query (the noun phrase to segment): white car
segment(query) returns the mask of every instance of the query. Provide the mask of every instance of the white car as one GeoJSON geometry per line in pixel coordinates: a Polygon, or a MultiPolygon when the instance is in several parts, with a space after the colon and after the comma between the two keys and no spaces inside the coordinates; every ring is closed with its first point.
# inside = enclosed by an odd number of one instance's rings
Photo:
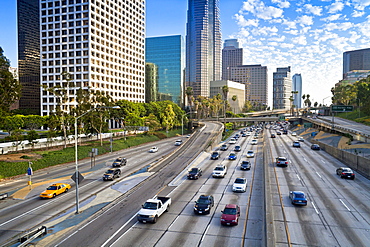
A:
{"type": "Polygon", "coordinates": [[[214,177],[220,177],[224,178],[227,173],[227,169],[225,165],[217,165],[214,169],[212,175],[214,177]]]}
{"type": "Polygon", "coordinates": [[[247,183],[247,179],[245,178],[236,178],[236,179],[232,187],[232,191],[235,192],[246,192],[247,183]]]}
{"type": "Polygon", "coordinates": [[[250,150],[248,151],[247,152],[246,157],[249,158],[253,158],[254,156],[254,151],[250,150]]]}
{"type": "Polygon", "coordinates": [[[253,139],[251,142],[251,145],[257,145],[258,141],[257,139],[253,139]]]}
{"type": "Polygon", "coordinates": [[[249,136],[251,135],[251,132],[246,132],[246,135],[249,136]]]}
{"type": "Polygon", "coordinates": [[[235,138],[231,138],[229,142],[229,144],[235,144],[236,143],[236,139],[235,138]]]}
{"type": "Polygon", "coordinates": [[[155,146],[153,147],[149,150],[150,153],[154,153],[158,151],[158,147],[155,146]]]}
{"type": "Polygon", "coordinates": [[[296,132],[292,132],[291,136],[292,135],[293,136],[297,136],[296,132]]]}
{"type": "Polygon", "coordinates": [[[176,140],[175,142],[175,146],[179,146],[183,143],[182,140],[176,140]]]}

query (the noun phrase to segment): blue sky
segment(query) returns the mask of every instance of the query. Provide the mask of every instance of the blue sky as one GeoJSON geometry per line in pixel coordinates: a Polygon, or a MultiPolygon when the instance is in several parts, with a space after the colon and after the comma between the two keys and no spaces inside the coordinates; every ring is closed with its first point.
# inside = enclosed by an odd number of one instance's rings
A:
{"type": "MultiPolygon", "coordinates": [[[[343,52],[357,49],[370,48],[370,0],[232,0],[220,0],[220,8],[223,39],[238,38],[244,50],[244,64],[261,64],[268,67],[270,96],[272,89],[272,73],[279,67],[291,66],[293,73],[301,73],[303,81],[303,94],[311,94],[311,100],[322,104],[324,98],[331,95],[330,90],[342,77],[342,58],[343,52]]],[[[177,34],[185,35],[187,0],[146,0],[147,37],[177,34]]],[[[16,0],[0,0],[0,45],[4,50],[6,55],[11,61],[12,66],[17,66],[16,0]]],[[[326,99],[324,103],[329,104],[330,100],[326,99]]]]}

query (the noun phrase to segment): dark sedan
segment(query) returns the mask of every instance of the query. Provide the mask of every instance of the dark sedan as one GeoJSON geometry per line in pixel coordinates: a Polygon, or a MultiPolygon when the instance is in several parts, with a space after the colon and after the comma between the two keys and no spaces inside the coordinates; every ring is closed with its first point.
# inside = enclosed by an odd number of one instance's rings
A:
{"type": "Polygon", "coordinates": [[[320,150],[320,146],[317,144],[312,144],[311,147],[312,150],[320,150]]]}
{"type": "Polygon", "coordinates": [[[249,161],[246,160],[242,161],[240,169],[243,170],[250,170],[251,168],[251,162],[249,161]]]}
{"type": "Polygon", "coordinates": [[[240,152],[241,150],[241,146],[237,145],[236,147],[235,145],[234,151],[236,152],[240,152]]]}
{"type": "Polygon", "coordinates": [[[202,176],[202,172],[201,168],[191,168],[193,169],[189,170],[187,177],[189,179],[197,179],[202,176]]]}
{"type": "Polygon", "coordinates": [[[216,160],[219,159],[220,155],[219,152],[216,151],[211,154],[211,158],[212,160],[216,160]]]}
{"type": "Polygon", "coordinates": [[[344,167],[338,167],[340,168],[336,169],[336,174],[340,176],[342,178],[350,179],[354,180],[355,179],[355,175],[353,171],[352,170],[352,169],[344,167]]]}

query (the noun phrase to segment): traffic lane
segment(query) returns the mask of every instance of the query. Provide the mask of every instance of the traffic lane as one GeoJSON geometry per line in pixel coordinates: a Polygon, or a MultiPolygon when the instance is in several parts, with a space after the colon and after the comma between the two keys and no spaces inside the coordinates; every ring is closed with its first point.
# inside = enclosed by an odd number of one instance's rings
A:
{"type": "MultiPolygon", "coordinates": [[[[110,166],[117,157],[126,157],[128,165],[132,162],[131,157],[135,157],[137,155],[136,159],[139,158],[144,157],[148,158],[149,156],[142,156],[143,150],[148,151],[153,144],[154,143],[144,144],[139,147],[134,147],[98,156],[95,158],[96,166],[91,168],[91,160],[88,158],[83,160],[79,160],[78,164],[80,173],[84,173],[110,166]]],[[[33,184],[41,183],[45,181],[59,178],[65,176],[71,176],[75,171],[75,165],[74,161],[69,163],[63,164],[58,165],[35,171],[32,176],[32,180],[33,184]]],[[[16,178],[12,182],[6,181],[0,182],[0,186],[2,193],[6,192],[10,192],[12,194],[20,189],[24,188],[27,184],[29,179],[28,175],[16,178]]],[[[9,200],[10,198],[5,201],[0,201],[0,208],[3,208],[19,202],[21,200],[9,200]]],[[[173,142],[177,139],[181,139],[177,137],[168,140],[167,139],[156,142],[161,149],[162,143],[173,142]]],[[[165,155],[164,150],[160,150],[160,152],[152,156],[156,157],[160,157],[160,154],[165,155]]],[[[145,163],[145,160],[140,161],[145,163]]],[[[186,138],[181,138],[183,139],[188,139],[186,138]]]]}
{"type": "MultiPolygon", "coordinates": [[[[230,180],[231,176],[230,171],[224,179],[211,178],[211,173],[213,169],[211,165],[212,161],[206,160],[209,162],[202,167],[204,170],[203,176],[197,180],[186,180],[170,194],[173,203],[170,211],[161,217],[155,225],[160,224],[171,225],[167,231],[164,226],[157,227],[150,225],[137,224],[128,232],[123,235],[114,246],[118,246],[125,243],[130,245],[137,246],[149,243],[144,240],[137,243],[136,239],[142,239],[141,236],[145,235],[144,239],[148,239],[149,235],[153,240],[150,245],[154,245],[159,238],[160,240],[157,244],[161,246],[167,246],[180,243],[185,245],[198,243],[203,233],[207,228],[210,223],[208,218],[212,214],[217,215],[212,220],[211,229],[215,223],[220,228],[220,212],[223,208],[225,204],[221,203],[207,215],[194,215],[193,209],[196,199],[202,194],[210,194],[210,191],[221,191],[223,192],[214,194],[216,203],[222,198],[225,190],[225,199],[229,203],[233,202],[238,203],[240,197],[246,197],[242,201],[247,202],[247,193],[240,193],[236,194],[231,191],[231,185],[230,180]],[[156,237],[152,237],[159,228],[164,230],[166,235],[162,236],[162,232],[156,237]],[[180,214],[172,224],[171,222],[173,217],[166,214],[180,214]],[[231,194],[231,198],[227,198],[226,194],[231,194]],[[132,240],[136,242],[127,242],[132,240]]],[[[236,167],[230,166],[229,169],[233,170],[236,167]]],[[[240,232],[239,237],[243,235],[240,232]]]]}
{"type": "MultiPolygon", "coordinates": [[[[2,210],[0,218],[3,223],[0,228],[4,233],[0,239],[2,242],[11,237],[10,235],[15,233],[11,230],[16,228],[18,233],[34,227],[47,219],[45,216],[51,218],[61,212],[73,208],[73,204],[75,203],[74,196],[74,185],[69,192],[70,196],[65,198],[61,195],[52,199],[52,201],[47,202],[38,198],[38,195],[45,189],[40,186],[33,191],[33,199],[27,200],[26,204],[15,205],[8,209],[2,210]],[[49,212],[46,215],[45,212],[49,212]]],[[[120,179],[111,182],[102,180],[101,176],[106,168],[102,168],[101,170],[95,171],[87,176],[80,184],[80,205],[85,200],[91,197],[91,194],[96,194],[104,188],[110,187],[112,185],[117,183],[120,179]]],[[[129,175],[138,169],[136,165],[131,163],[126,166],[121,168],[123,175],[129,175]]],[[[162,152],[159,151],[156,156],[161,156],[166,152],[171,152],[174,148],[173,143],[169,144],[163,144],[162,152]]],[[[116,196],[112,197],[112,201],[120,195],[124,193],[117,190],[116,196]]],[[[137,161],[140,165],[140,157],[137,153],[138,157],[137,161]]],[[[149,160],[150,156],[143,156],[149,160]]],[[[106,163],[111,164],[108,160],[106,163]]],[[[66,181],[70,183],[73,181],[66,181]]],[[[100,205],[103,207],[104,203],[100,205]]],[[[94,209],[98,210],[99,208],[94,209]]]]}
{"type": "MultiPolygon", "coordinates": [[[[271,162],[270,168],[276,171],[278,181],[279,191],[272,186],[275,195],[273,204],[275,229],[280,229],[276,235],[277,242],[282,241],[286,241],[287,237],[287,233],[281,229],[285,229],[284,223],[284,216],[281,211],[281,206],[285,213],[285,219],[287,220],[288,232],[291,243],[295,243],[304,245],[307,244],[316,243],[319,239],[321,242],[321,231],[326,228],[320,224],[320,218],[314,215],[315,210],[309,201],[307,206],[300,207],[292,205],[289,196],[289,191],[294,190],[304,191],[306,195],[309,199],[309,191],[307,191],[307,187],[300,176],[296,171],[295,166],[296,161],[294,158],[293,153],[297,149],[292,149],[285,143],[284,145],[284,139],[289,139],[284,137],[279,140],[278,146],[281,154],[281,148],[287,153],[290,158],[288,167],[276,167],[275,162],[271,162]],[[283,205],[280,204],[280,196],[283,202],[283,205]],[[300,214],[294,213],[299,210],[300,214]],[[310,224],[314,226],[313,228],[310,224]]],[[[270,146],[277,143],[274,141],[270,140],[270,146]]],[[[277,151],[273,150],[273,154],[277,151]]]]}
{"type": "MultiPolygon", "coordinates": [[[[158,169],[158,173],[149,179],[126,197],[119,201],[109,209],[110,212],[113,208],[116,213],[113,213],[102,211],[101,214],[93,219],[100,219],[86,223],[80,230],[70,232],[67,237],[65,236],[60,240],[54,240],[60,246],[70,246],[105,245],[109,245],[114,242],[120,232],[126,229],[121,229],[122,225],[130,221],[132,217],[139,209],[144,200],[151,198],[155,194],[166,186],[170,182],[173,175],[178,173],[182,169],[184,169],[184,164],[179,164],[175,162],[165,161],[170,163],[166,167],[158,169]],[[91,231],[96,234],[91,235],[91,231]]],[[[194,156],[199,150],[203,150],[206,146],[208,142],[204,135],[197,137],[194,141],[194,149],[186,149],[185,152],[178,157],[180,163],[181,157],[185,156],[190,157],[194,156]],[[192,156],[191,153],[195,153],[192,156]]],[[[207,124],[208,128],[212,130],[215,129],[217,125],[213,124],[207,124]]],[[[131,223],[126,226],[131,227],[131,223]]]]}
{"type": "MultiPolygon", "coordinates": [[[[329,221],[330,229],[335,225],[337,229],[343,227],[341,234],[335,235],[335,242],[330,242],[328,241],[333,241],[332,234],[331,232],[326,232],[327,234],[325,240],[327,241],[331,244],[336,244],[348,241],[349,238],[353,242],[348,244],[358,244],[362,242],[361,238],[356,236],[357,234],[348,221],[351,221],[351,218],[344,217],[338,212],[342,209],[335,203],[337,199],[335,195],[332,193],[338,189],[332,184],[325,183],[320,176],[317,176],[316,173],[312,172],[312,165],[308,166],[304,164],[305,158],[299,160],[304,152],[298,151],[292,153],[292,168],[298,168],[291,177],[295,176],[299,181],[295,184],[300,183],[306,186],[306,193],[315,203],[319,211],[321,210],[321,214],[325,219],[325,221],[329,221]],[[344,228],[350,228],[347,230],[344,228]]],[[[315,237],[309,241],[315,244],[315,237]]],[[[320,237],[320,231],[315,234],[320,237]]],[[[322,238],[320,243],[324,241],[322,238]]]]}

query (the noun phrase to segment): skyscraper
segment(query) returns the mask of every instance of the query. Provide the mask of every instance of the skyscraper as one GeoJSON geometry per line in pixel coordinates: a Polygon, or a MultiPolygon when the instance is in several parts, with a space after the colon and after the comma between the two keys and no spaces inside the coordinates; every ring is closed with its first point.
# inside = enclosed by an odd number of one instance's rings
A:
{"type": "MultiPolygon", "coordinates": [[[[41,115],[48,115],[55,110],[57,100],[54,95],[42,88],[40,90],[40,84],[48,88],[58,86],[65,87],[66,82],[61,73],[68,73],[74,85],[68,88],[67,93],[68,100],[62,108],[67,111],[75,104],[76,93],[79,88],[92,92],[99,91],[108,95],[114,100],[120,100],[124,99],[135,102],[145,102],[145,59],[144,54],[145,38],[145,0],[118,1],[114,0],[97,1],[93,0],[38,0],[39,8],[28,9],[25,14],[37,16],[39,20],[40,39],[25,39],[23,46],[27,47],[39,42],[40,52],[33,55],[40,57],[40,80],[37,86],[41,93],[39,106],[41,110],[41,115]]],[[[18,16],[19,24],[19,30],[26,30],[30,27],[34,27],[34,23],[23,22],[19,19],[23,16],[18,16]]],[[[18,2],[29,2],[24,0],[18,0],[18,2]]],[[[34,35],[38,35],[38,31],[34,35]]]]}
{"type": "Polygon", "coordinates": [[[170,36],[154,37],[146,38],[146,46],[145,50],[146,62],[155,64],[158,68],[157,72],[158,78],[158,92],[162,94],[169,95],[172,101],[178,104],[182,103],[183,76],[185,64],[184,43],[182,35],[172,35],[170,36]]]}
{"type": "Polygon", "coordinates": [[[302,102],[301,104],[302,98],[302,78],[301,74],[295,74],[294,76],[293,74],[292,85],[292,91],[298,93],[294,93],[292,94],[294,101],[293,99],[293,103],[297,109],[302,107],[302,102]]]}
{"type": "Polygon", "coordinates": [[[262,66],[260,64],[256,65],[245,65],[235,66],[229,67],[230,80],[241,83],[245,84],[245,101],[251,101],[252,105],[259,106],[262,108],[268,104],[268,74],[267,76],[268,71],[267,66],[262,66]]]}
{"type": "Polygon", "coordinates": [[[237,39],[228,39],[230,40],[225,40],[224,45],[224,47],[222,51],[222,79],[225,80],[230,80],[230,72],[229,68],[232,66],[239,66],[243,64],[243,49],[239,48],[239,44],[237,39]]]}
{"type": "Polygon", "coordinates": [[[221,37],[219,9],[219,0],[189,0],[188,4],[187,21],[186,48],[186,86],[189,86],[193,88],[194,96],[202,96],[209,97],[210,81],[221,80],[221,37]]]}
{"type": "Polygon", "coordinates": [[[277,71],[273,73],[273,109],[289,109],[290,107],[290,101],[289,99],[291,95],[292,88],[291,69],[289,65],[288,67],[278,68],[277,67],[277,71]]]}
{"type": "Polygon", "coordinates": [[[28,109],[33,114],[40,114],[40,59],[40,29],[39,6],[39,0],[18,0],[17,3],[18,29],[18,63],[19,81],[22,86],[22,94],[19,103],[19,109],[28,109]]]}
{"type": "Polygon", "coordinates": [[[347,73],[354,70],[370,70],[370,48],[366,48],[368,49],[363,49],[351,51],[344,52],[343,55],[343,80],[346,76],[346,72],[347,73]]]}

